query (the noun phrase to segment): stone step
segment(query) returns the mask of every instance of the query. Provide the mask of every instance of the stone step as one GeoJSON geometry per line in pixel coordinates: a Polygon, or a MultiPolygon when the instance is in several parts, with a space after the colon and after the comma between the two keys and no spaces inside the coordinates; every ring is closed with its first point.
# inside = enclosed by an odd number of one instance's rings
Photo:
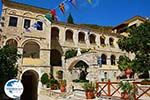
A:
{"type": "Polygon", "coordinates": [[[83,98],[87,98],[85,96],[85,91],[75,91],[73,92],[74,96],[75,96],[83,98]]]}

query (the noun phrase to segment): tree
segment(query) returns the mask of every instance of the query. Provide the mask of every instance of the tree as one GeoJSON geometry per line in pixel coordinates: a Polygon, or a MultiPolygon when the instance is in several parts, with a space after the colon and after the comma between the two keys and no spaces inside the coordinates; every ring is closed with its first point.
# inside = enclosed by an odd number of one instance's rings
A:
{"type": "Polygon", "coordinates": [[[71,13],[70,13],[67,20],[67,23],[74,24],[74,21],[72,16],[71,13]]]}
{"type": "Polygon", "coordinates": [[[125,69],[129,68],[132,68],[132,61],[126,56],[121,56],[119,57],[118,66],[121,71],[127,70],[125,69]]]}
{"type": "Polygon", "coordinates": [[[17,76],[18,68],[16,64],[17,60],[20,56],[17,52],[17,49],[13,47],[7,45],[5,46],[4,47],[0,49],[0,85],[1,83],[0,88],[0,94],[1,94],[3,93],[3,89],[5,82],[9,80],[10,79],[15,78],[17,76]]]}
{"type": "Polygon", "coordinates": [[[133,70],[137,73],[144,73],[150,70],[150,22],[148,21],[144,23],[137,27],[133,27],[129,29],[128,30],[130,34],[129,33],[128,37],[123,36],[123,37],[118,40],[118,44],[121,49],[135,54],[135,58],[131,61],[133,65],[132,66],[133,70]]]}

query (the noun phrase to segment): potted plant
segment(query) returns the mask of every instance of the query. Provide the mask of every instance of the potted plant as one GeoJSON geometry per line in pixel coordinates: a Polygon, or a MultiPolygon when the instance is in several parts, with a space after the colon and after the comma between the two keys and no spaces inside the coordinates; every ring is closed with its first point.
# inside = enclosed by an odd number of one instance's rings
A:
{"type": "Polygon", "coordinates": [[[95,98],[94,89],[95,91],[95,86],[92,82],[90,83],[84,83],[84,85],[82,87],[85,91],[86,98],[89,99],[94,99],[95,98]]]}
{"type": "Polygon", "coordinates": [[[125,72],[125,74],[127,78],[131,78],[130,77],[133,72],[131,68],[129,67],[128,67],[124,70],[125,72]]]}
{"type": "Polygon", "coordinates": [[[63,77],[63,71],[62,70],[58,70],[56,73],[57,75],[55,76],[59,79],[62,79],[63,77]]]}
{"type": "Polygon", "coordinates": [[[121,71],[125,71],[124,72],[127,78],[129,78],[133,72],[132,68],[133,64],[133,63],[128,57],[124,56],[121,56],[119,57],[118,66],[121,71]]]}
{"type": "Polygon", "coordinates": [[[61,80],[59,81],[60,87],[61,92],[66,92],[66,80],[61,80]]]}
{"type": "Polygon", "coordinates": [[[51,89],[51,90],[55,90],[58,89],[59,85],[58,81],[55,79],[50,79],[49,81],[49,85],[51,89]]]}
{"type": "Polygon", "coordinates": [[[41,76],[41,82],[44,88],[45,87],[46,87],[47,82],[48,84],[49,78],[48,80],[48,75],[49,74],[45,73],[41,76]]]}
{"type": "Polygon", "coordinates": [[[122,91],[121,94],[121,98],[127,100],[129,100],[130,96],[131,96],[134,89],[133,85],[127,81],[123,82],[122,80],[119,84],[120,87],[122,91]]]}

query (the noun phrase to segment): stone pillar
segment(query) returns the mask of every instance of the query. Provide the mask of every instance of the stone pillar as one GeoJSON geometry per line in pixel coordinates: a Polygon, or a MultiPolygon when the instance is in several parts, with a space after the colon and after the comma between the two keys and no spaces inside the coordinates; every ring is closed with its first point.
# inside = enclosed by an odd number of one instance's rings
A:
{"type": "Polygon", "coordinates": [[[63,75],[63,79],[65,77],[64,73],[65,75],[65,56],[64,54],[61,58],[62,64],[63,75]]]}
{"type": "Polygon", "coordinates": [[[78,30],[74,30],[73,33],[73,40],[75,44],[76,48],[77,47],[78,41],[78,30]]]}
{"type": "Polygon", "coordinates": [[[21,53],[21,58],[19,58],[17,62],[18,64],[18,74],[17,78],[20,79],[21,79],[21,75],[23,70],[22,71],[23,58],[23,48],[18,48],[18,51],[20,55],[21,53]]]}
{"type": "Polygon", "coordinates": [[[108,53],[107,56],[107,65],[110,66],[111,66],[111,54],[108,53]]]}
{"type": "Polygon", "coordinates": [[[88,32],[86,32],[85,37],[85,42],[87,45],[88,48],[90,45],[89,37],[90,33],[88,32]]]}
{"type": "Polygon", "coordinates": [[[64,27],[59,27],[60,29],[59,36],[59,40],[61,45],[64,45],[65,41],[65,35],[66,37],[65,31],[66,33],[66,28],[64,27]]]}

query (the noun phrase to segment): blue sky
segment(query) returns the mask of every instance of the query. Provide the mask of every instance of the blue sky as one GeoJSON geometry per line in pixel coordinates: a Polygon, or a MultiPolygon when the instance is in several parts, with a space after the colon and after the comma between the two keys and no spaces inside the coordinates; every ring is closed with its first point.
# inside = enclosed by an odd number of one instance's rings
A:
{"type": "MultiPolygon", "coordinates": [[[[150,0],[93,0],[93,3],[91,4],[88,3],[87,0],[76,0],[77,2],[77,8],[74,8],[71,4],[67,3],[66,6],[66,12],[64,16],[58,7],[57,10],[56,8],[58,19],[61,21],[66,21],[66,19],[69,13],[71,13],[74,19],[74,22],[78,24],[82,23],[93,24],[109,26],[113,26],[117,25],[130,18],[134,16],[139,15],[145,17],[150,17],[150,0]]],[[[52,9],[57,7],[63,0],[12,0],[15,1],[32,5],[44,8],[52,9]]]]}

